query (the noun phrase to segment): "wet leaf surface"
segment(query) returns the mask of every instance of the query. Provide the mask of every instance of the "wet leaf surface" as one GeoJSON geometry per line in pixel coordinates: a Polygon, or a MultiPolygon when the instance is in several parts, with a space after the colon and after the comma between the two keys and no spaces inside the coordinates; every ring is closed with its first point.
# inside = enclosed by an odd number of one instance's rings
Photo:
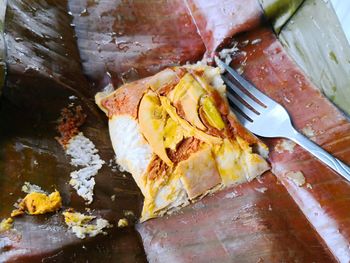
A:
{"type": "MultiPolygon", "coordinates": [[[[93,96],[104,84],[111,82],[118,84],[152,74],[167,66],[197,60],[212,53],[227,38],[238,33],[238,42],[260,39],[257,44],[239,45],[248,54],[235,58],[234,65],[244,63],[244,75],[265,92],[286,106],[298,128],[312,133],[314,139],[345,162],[349,162],[349,122],[309,81],[289,57],[271,30],[262,24],[262,12],[257,1],[250,0],[245,6],[239,1],[221,1],[222,5],[197,0],[181,1],[96,1],[92,0],[76,1],[43,0],[37,1],[8,0],[5,27],[8,73],[0,109],[0,218],[8,217],[17,199],[25,195],[19,190],[25,181],[37,184],[47,191],[58,189],[62,194],[64,208],[72,207],[83,213],[87,206],[69,185],[69,173],[74,170],[62,148],[55,139],[57,120],[61,109],[71,103],[82,106],[88,117],[82,130],[95,144],[106,163],[96,177],[95,200],[89,207],[94,215],[101,215],[116,225],[119,218],[124,217],[125,210],[132,210],[138,217],[142,203],[142,196],[131,176],[114,170],[108,164],[114,155],[109,138],[106,120],[94,105],[93,96]],[[79,98],[75,100],[68,99],[72,95],[79,98]]],[[[124,229],[113,228],[104,236],[80,240],[67,230],[60,212],[41,216],[24,216],[15,220],[14,230],[0,235],[0,261],[19,262],[147,262],[264,262],[336,262],[346,262],[350,259],[348,222],[349,184],[298,147],[292,152],[280,152],[273,150],[279,140],[270,140],[273,173],[266,173],[262,179],[220,192],[186,208],[174,215],[153,220],[124,229]],[[297,187],[284,176],[289,171],[302,171],[309,186],[297,187]]]]}

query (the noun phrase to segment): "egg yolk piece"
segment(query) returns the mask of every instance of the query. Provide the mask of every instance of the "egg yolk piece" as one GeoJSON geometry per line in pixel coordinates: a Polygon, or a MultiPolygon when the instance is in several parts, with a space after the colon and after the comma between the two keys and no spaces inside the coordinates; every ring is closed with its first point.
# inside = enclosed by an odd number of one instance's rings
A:
{"type": "Polygon", "coordinates": [[[12,217],[20,215],[26,212],[28,214],[33,215],[46,214],[44,213],[54,212],[58,210],[62,207],[62,201],[60,193],[57,190],[49,195],[47,195],[43,193],[33,192],[29,194],[19,203],[18,208],[18,209],[13,211],[11,214],[12,217]]]}

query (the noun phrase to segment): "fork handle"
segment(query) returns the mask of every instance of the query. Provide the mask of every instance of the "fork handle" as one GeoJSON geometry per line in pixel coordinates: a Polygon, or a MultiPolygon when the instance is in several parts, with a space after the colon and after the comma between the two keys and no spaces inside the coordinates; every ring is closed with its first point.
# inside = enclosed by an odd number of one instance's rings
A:
{"type": "Polygon", "coordinates": [[[342,176],[349,181],[350,181],[350,167],[341,161],[330,154],[322,148],[305,136],[298,132],[295,129],[293,135],[289,138],[292,140],[308,151],[320,160],[342,176]]]}

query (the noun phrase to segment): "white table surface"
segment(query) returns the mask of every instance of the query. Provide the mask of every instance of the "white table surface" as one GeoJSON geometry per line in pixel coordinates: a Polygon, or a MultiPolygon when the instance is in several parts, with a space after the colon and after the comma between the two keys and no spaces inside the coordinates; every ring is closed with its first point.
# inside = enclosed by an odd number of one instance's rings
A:
{"type": "Polygon", "coordinates": [[[331,1],[340,21],[340,22],[349,42],[350,42],[350,0],[331,0],[331,1]]]}

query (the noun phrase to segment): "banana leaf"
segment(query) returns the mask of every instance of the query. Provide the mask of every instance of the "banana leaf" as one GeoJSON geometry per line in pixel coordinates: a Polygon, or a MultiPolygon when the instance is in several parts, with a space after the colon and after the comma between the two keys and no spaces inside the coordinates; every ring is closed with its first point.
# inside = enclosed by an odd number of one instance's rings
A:
{"type": "Polygon", "coordinates": [[[336,13],[343,30],[349,42],[350,40],[350,30],[348,26],[350,22],[350,18],[348,15],[348,11],[349,7],[348,6],[348,2],[339,0],[331,0],[332,5],[336,13]]]}
{"type": "Polygon", "coordinates": [[[304,71],[317,87],[333,102],[348,115],[350,114],[350,77],[350,47],[336,15],[331,5],[330,1],[306,0],[298,11],[286,25],[281,32],[279,36],[280,40],[290,55],[304,71]]]}
{"type": "Polygon", "coordinates": [[[204,52],[209,58],[223,42],[227,42],[231,36],[237,33],[249,30],[261,24],[263,13],[257,0],[251,0],[243,2],[230,0],[220,1],[184,0],[164,1],[130,1],[126,3],[119,0],[112,0],[101,3],[88,0],[78,1],[71,0],[68,5],[74,18],[73,20],[84,73],[99,87],[110,81],[116,85],[143,77],[151,75],[168,66],[182,64],[189,62],[195,62],[202,59],[204,52]]]}
{"type": "Polygon", "coordinates": [[[77,1],[71,0],[68,5],[73,17],[73,21],[84,72],[98,87],[103,86],[110,80],[117,86],[124,82],[133,80],[154,74],[163,68],[172,65],[194,62],[201,58],[205,51],[205,47],[198,33],[185,4],[182,0],[166,1],[128,1],[112,0],[103,2],[87,0],[77,1]]]}
{"type": "MultiPolygon", "coordinates": [[[[316,141],[346,162],[350,162],[349,121],[321,94],[289,56],[270,27],[264,23],[263,12],[257,1],[243,6],[240,0],[222,1],[208,9],[208,1],[144,1],[44,0],[38,1],[8,0],[4,27],[7,50],[6,63],[8,67],[0,115],[0,134],[0,218],[7,217],[18,197],[24,196],[20,189],[25,181],[40,185],[46,190],[58,189],[62,193],[64,207],[84,211],[87,206],[68,184],[69,173],[73,170],[61,147],[54,138],[57,134],[55,127],[61,108],[70,103],[69,96],[76,95],[75,105],[82,105],[88,117],[81,131],[95,143],[103,160],[107,162],[114,157],[105,119],[93,104],[93,94],[109,81],[116,85],[152,74],[164,67],[196,61],[213,53],[219,47],[224,47],[233,34],[247,56],[235,56],[234,65],[245,64],[244,75],[261,89],[286,106],[298,128],[311,130],[316,141]],[[227,10],[234,10],[237,17],[232,24],[224,22],[233,17],[227,10]],[[251,44],[243,45],[248,38],[251,44]],[[256,39],[262,40],[252,45],[256,39]]],[[[68,232],[61,215],[25,216],[15,220],[14,231],[0,234],[0,261],[16,262],[165,262],[324,262],[349,261],[349,230],[346,223],[349,219],[349,184],[296,146],[292,153],[273,150],[279,140],[269,140],[273,170],[258,180],[220,192],[186,208],[176,214],[121,229],[114,227],[107,235],[81,240],[68,232]],[[311,188],[294,186],[284,175],[290,170],[303,172],[311,188]]],[[[105,165],[96,177],[95,201],[89,206],[94,214],[103,216],[116,225],[125,210],[132,210],[138,217],[142,203],[141,194],[131,177],[105,165]],[[115,201],[110,200],[115,195],[115,201]]]]}
{"type": "MultiPolygon", "coordinates": [[[[281,153],[276,146],[282,142],[276,140],[264,140],[271,147],[270,159],[275,177],[271,174],[265,174],[262,180],[249,183],[206,199],[186,209],[179,216],[158,219],[138,225],[149,261],[154,262],[161,258],[174,263],[178,259],[184,262],[196,261],[201,262],[255,262],[259,260],[269,262],[347,262],[350,258],[348,243],[349,230],[346,223],[350,217],[350,213],[347,208],[350,204],[349,197],[350,183],[312,157],[298,146],[291,152],[285,150],[281,153]],[[302,171],[309,185],[296,186],[286,175],[290,172],[302,171]]],[[[324,97],[307,78],[285,51],[272,30],[265,26],[236,37],[239,46],[246,56],[237,56],[232,65],[237,67],[244,63],[244,76],[264,92],[287,108],[297,128],[303,131],[308,130],[312,131],[314,140],[336,156],[348,163],[350,162],[350,124],[343,114],[324,97]],[[244,44],[247,40],[251,43],[256,39],[260,39],[259,44],[244,44]]]]}
{"type": "MultiPolygon", "coordinates": [[[[56,141],[57,132],[55,127],[62,108],[73,102],[77,105],[81,105],[88,116],[85,126],[82,130],[98,147],[101,157],[107,162],[114,158],[108,135],[108,127],[91,99],[95,93],[83,74],[73,29],[70,25],[71,21],[65,1],[32,1],[10,0],[7,6],[5,26],[5,39],[7,46],[7,59],[8,71],[2,102],[0,117],[0,219],[7,218],[12,210],[17,199],[25,195],[21,191],[22,184],[27,181],[38,185],[49,192],[58,189],[62,194],[64,209],[72,207],[78,211],[84,212],[86,207],[84,202],[67,183],[70,178],[69,173],[74,170],[60,145],[56,141]],[[72,101],[67,98],[72,95],[77,96],[77,100],[72,101]]],[[[86,239],[82,241],[67,231],[62,213],[34,217],[28,216],[16,219],[14,225],[14,232],[0,233],[0,262],[34,262],[45,260],[50,261],[52,256],[59,261],[77,262],[96,261],[102,258],[106,261],[120,261],[144,262],[144,251],[136,231],[132,228],[121,231],[112,230],[109,236],[86,239]]],[[[95,215],[101,215],[115,225],[118,219],[123,217],[124,210],[130,210],[137,214],[142,201],[141,195],[132,179],[123,177],[122,173],[112,171],[106,164],[96,178],[95,201],[90,207],[95,215]],[[111,201],[111,195],[115,195],[116,201],[111,201]]]]}
{"type": "Polygon", "coordinates": [[[305,0],[259,0],[264,10],[265,15],[267,19],[271,22],[274,29],[276,33],[279,33],[288,20],[293,16],[300,6],[304,1],[305,0]]]}
{"type": "MultiPolygon", "coordinates": [[[[309,136],[328,151],[347,163],[350,163],[350,121],[325,97],[317,89],[289,57],[286,52],[269,29],[259,29],[241,37],[237,41],[252,40],[258,36],[263,40],[259,46],[247,46],[242,49],[248,53],[244,72],[245,76],[264,92],[284,106],[289,112],[297,128],[309,136]],[[254,57],[248,55],[254,53],[254,57]]],[[[295,146],[294,150],[281,152],[277,150],[273,150],[270,155],[273,171],[320,237],[334,257],[339,262],[347,262],[350,257],[350,252],[347,238],[350,233],[346,223],[350,218],[350,213],[347,208],[350,204],[349,198],[350,183],[333,171],[325,166],[300,147],[295,146]],[[302,171],[309,186],[300,187],[290,181],[286,175],[290,172],[302,171]]],[[[270,149],[274,149],[278,141],[272,140],[270,144],[270,149]]]]}
{"type": "Polygon", "coordinates": [[[190,13],[193,18],[204,43],[206,47],[206,56],[211,57],[218,47],[231,44],[230,41],[233,35],[245,31],[253,29],[261,24],[263,13],[257,0],[236,1],[228,0],[220,1],[192,0],[187,1],[190,13]]]}
{"type": "Polygon", "coordinates": [[[242,185],[233,189],[228,189],[217,194],[204,199],[196,204],[182,210],[180,214],[166,218],[161,218],[144,223],[137,226],[143,240],[149,262],[260,262],[333,262],[333,258],[327,247],[323,245],[317,234],[283,186],[277,182],[276,177],[271,173],[267,173],[261,180],[242,185]]]}
{"type": "Polygon", "coordinates": [[[5,45],[3,33],[4,27],[4,23],[6,8],[7,5],[6,0],[1,0],[0,3],[0,96],[2,92],[2,88],[4,84],[5,78],[5,71],[6,67],[5,62],[5,45]]]}

